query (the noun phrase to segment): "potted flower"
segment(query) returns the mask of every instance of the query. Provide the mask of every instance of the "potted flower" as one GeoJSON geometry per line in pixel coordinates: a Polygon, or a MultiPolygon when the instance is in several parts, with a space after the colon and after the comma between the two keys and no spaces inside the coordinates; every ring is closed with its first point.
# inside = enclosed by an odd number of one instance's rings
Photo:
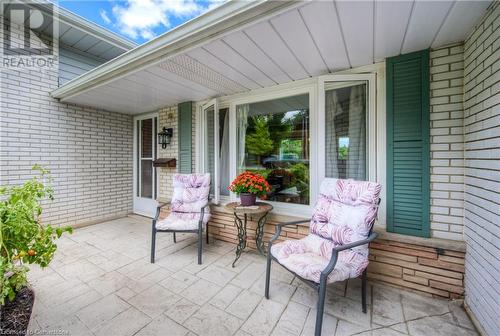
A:
{"type": "Polygon", "coordinates": [[[247,171],[237,176],[232,182],[230,186],[229,185],[229,190],[240,196],[241,206],[250,206],[255,205],[256,197],[264,198],[271,189],[268,183],[261,175],[247,171]]]}
{"type": "Polygon", "coordinates": [[[0,186],[0,330],[10,334],[22,335],[26,334],[34,299],[34,292],[28,287],[27,274],[29,270],[27,265],[36,264],[43,268],[49,264],[53,257],[57,247],[54,241],[67,231],[71,232],[71,227],[60,227],[54,228],[49,225],[44,226],[39,222],[42,209],[40,202],[45,199],[53,200],[53,189],[45,182],[50,182],[48,171],[36,165],[32,168],[39,172],[40,176],[33,177],[22,185],[6,186],[0,186]]]}

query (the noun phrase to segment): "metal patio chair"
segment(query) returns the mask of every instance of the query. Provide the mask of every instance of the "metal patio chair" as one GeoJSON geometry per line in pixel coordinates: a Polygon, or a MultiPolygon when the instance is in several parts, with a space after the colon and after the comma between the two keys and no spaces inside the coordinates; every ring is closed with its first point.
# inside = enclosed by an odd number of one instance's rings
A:
{"type": "Polygon", "coordinates": [[[266,273],[265,296],[269,299],[271,260],[275,261],[317,291],[318,295],[315,336],[321,335],[326,289],[327,285],[331,283],[361,276],[362,284],[362,311],[366,314],[366,270],[368,263],[368,244],[376,238],[377,234],[371,231],[377,216],[381,186],[377,183],[361,181],[334,179],[325,179],[321,185],[319,197],[311,220],[302,220],[277,224],[275,234],[269,242],[266,273]],[[289,225],[295,225],[310,221],[310,232],[308,236],[299,240],[289,240],[272,245],[278,238],[283,227],[289,225]]]}
{"type": "Polygon", "coordinates": [[[209,244],[208,229],[208,222],[210,218],[209,205],[210,179],[210,173],[205,174],[177,174],[173,176],[173,194],[171,202],[158,205],[155,217],[152,222],[151,262],[155,263],[155,254],[156,232],[172,232],[174,243],[176,243],[176,233],[198,233],[198,264],[202,264],[202,236],[204,227],[206,232],[206,243],[209,244]],[[170,214],[165,218],[159,221],[159,216],[162,208],[170,205],[170,214]]]}

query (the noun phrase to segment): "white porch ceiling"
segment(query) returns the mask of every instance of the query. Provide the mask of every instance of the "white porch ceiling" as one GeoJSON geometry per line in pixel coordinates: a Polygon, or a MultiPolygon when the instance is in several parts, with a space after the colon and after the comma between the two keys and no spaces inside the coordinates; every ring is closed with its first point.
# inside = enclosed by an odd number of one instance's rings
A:
{"type": "MultiPolygon", "coordinates": [[[[74,79],[72,92],[60,94],[64,87],[56,91],[55,96],[67,102],[131,114],[137,114],[151,111],[188,100],[194,101],[266,87],[381,61],[388,57],[428,48],[435,48],[456,42],[463,41],[489,5],[491,1],[316,1],[304,3],[292,3],[287,7],[264,17],[260,16],[259,21],[222,32],[216,37],[189,47],[173,55],[161,56],[138,68],[125,69],[115,78],[108,79],[79,91],[77,84],[84,86],[91,80],[74,79]]],[[[100,67],[113,68],[113,63],[126,54],[100,67]]],[[[99,67],[92,72],[99,73],[99,67]]]]}

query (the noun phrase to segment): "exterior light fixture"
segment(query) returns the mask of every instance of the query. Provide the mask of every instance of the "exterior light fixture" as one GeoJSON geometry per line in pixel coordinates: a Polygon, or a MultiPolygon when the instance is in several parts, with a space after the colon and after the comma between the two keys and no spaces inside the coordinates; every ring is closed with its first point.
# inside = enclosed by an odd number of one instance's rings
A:
{"type": "Polygon", "coordinates": [[[168,146],[167,145],[171,143],[171,139],[173,135],[173,128],[169,128],[163,127],[162,131],[158,133],[158,144],[161,144],[163,150],[164,149],[168,146]]]}

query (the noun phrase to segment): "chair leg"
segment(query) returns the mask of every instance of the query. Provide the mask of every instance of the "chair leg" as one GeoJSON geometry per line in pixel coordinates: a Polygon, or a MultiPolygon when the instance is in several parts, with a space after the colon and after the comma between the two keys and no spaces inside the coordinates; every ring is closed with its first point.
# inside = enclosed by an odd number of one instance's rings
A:
{"type": "Polygon", "coordinates": [[[176,232],[173,232],[173,242],[176,243],[176,232]]]}
{"type": "Polygon", "coordinates": [[[269,295],[270,279],[271,263],[272,259],[271,261],[270,249],[268,250],[267,261],[266,271],[265,290],[265,295],[266,299],[269,299],[269,295]]]}
{"type": "Polygon", "coordinates": [[[209,242],[209,227],[207,222],[206,227],[206,243],[208,246],[209,242]]]}
{"type": "Polygon", "coordinates": [[[321,276],[319,289],[318,294],[317,313],[316,317],[315,330],[315,336],[321,336],[322,330],[323,315],[326,292],[326,276],[321,276]]]}
{"type": "Polygon", "coordinates": [[[203,238],[202,240],[203,232],[201,228],[198,233],[198,264],[201,265],[202,263],[202,248],[203,238]]]}
{"type": "Polygon", "coordinates": [[[153,221],[152,228],[152,233],[151,250],[151,263],[154,263],[155,261],[155,250],[156,232],[156,225],[155,221],[153,221]]]}
{"type": "Polygon", "coordinates": [[[363,313],[365,313],[367,312],[366,293],[367,272],[367,270],[365,269],[362,274],[362,283],[361,287],[362,293],[362,309],[363,313]]]}

